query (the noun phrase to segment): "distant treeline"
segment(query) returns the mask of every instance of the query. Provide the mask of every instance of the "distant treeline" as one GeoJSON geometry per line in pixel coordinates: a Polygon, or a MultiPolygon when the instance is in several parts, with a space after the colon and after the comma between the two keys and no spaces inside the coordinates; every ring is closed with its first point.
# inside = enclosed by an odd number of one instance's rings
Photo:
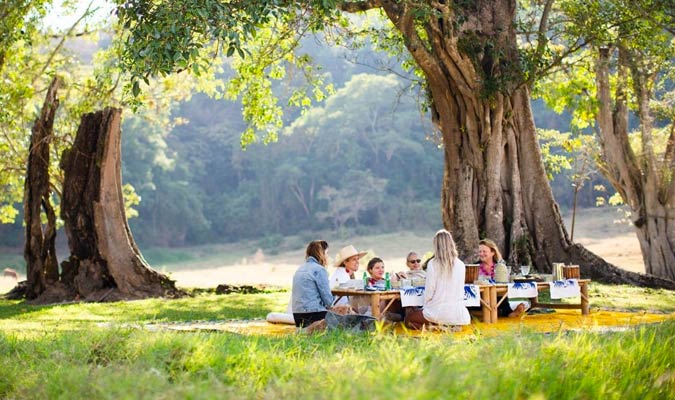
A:
{"type": "MultiPolygon", "coordinates": [[[[397,75],[378,72],[320,54],[337,92],[326,101],[301,115],[289,108],[288,128],[276,143],[253,145],[242,151],[239,134],[245,129],[238,104],[198,95],[176,108],[174,119],[186,123],[178,124],[169,132],[163,132],[136,117],[127,116],[123,126],[123,180],[134,187],[141,200],[135,207],[139,215],[129,220],[136,241],[143,246],[182,246],[256,238],[273,242],[281,236],[328,229],[354,229],[362,233],[438,227],[440,223],[440,187],[443,175],[443,152],[438,146],[428,116],[419,111],[419,100],[406,88],[410,83],[397,75]]],[[[534,111],[538,128],[566,130],[568,119],[545,108],[541,102],[534,102],[534,111]]],[[[573,193],[571,183],[563,171],[551,182],[556,198],[563,208],[571,208],[573,193]]],[[[23,243],[22,225],[18,222],[12,225],[0,225],[0,245],[17,246],[23,243]]],[[[596,176],[579,192],[578,205],[587,208],[595,204],[594,184],[603,182],[596,176]]]]}

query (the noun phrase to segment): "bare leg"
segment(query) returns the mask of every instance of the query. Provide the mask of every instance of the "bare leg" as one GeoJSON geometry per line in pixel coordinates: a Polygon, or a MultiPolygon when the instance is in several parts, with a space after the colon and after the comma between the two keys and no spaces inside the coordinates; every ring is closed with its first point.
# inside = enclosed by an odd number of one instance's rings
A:
{"type": "Polygon", "coordinates": [[[525,311],[525,305],[522,303],[520,303],[513,312],[512,312],[507,316],[510,317],[518,317],[522,315],[525,311]]]}

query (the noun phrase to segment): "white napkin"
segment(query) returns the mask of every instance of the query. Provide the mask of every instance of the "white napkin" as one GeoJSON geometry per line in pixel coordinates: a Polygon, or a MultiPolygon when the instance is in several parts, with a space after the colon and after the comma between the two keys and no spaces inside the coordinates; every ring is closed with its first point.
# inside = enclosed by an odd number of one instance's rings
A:
{"type": "Polygon", "coordinates": [[[508,284],[508,290],[507,295],[509,299],[516,298],[532,298],[538,296],[538,292],[537,287],[535,282],[514,282],[508,284]]]}
{"type": "Polygon", "coordinates": [[[551,299],[559,299],[571,297],[580,297],[580,288],[577,279],[568,279],[566,280],[562,280],[554,281],[549,283],[550,289],[550,295],[551,299]]]}
{"type": "Polygon", "coordinates": [[[400,292],[402,307],[423,306],[424,304],[424,287],[410,287],[405,289],[401,289],[400,292]]]}

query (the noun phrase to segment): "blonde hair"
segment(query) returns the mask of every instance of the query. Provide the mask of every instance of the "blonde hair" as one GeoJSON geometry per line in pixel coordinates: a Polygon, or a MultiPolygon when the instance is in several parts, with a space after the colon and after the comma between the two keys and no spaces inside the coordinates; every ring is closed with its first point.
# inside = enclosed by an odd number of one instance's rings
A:
{"type": "Polygon", "coordinates": [[[493,261],[495,264],[502,260],[502,256],[495,242],[489,239],[484,239],[479,242],[479,245],[483,245],[489,248],[493,251],[494,255],[493,256],[493,261]]]}
{"type": "Polygon", "coordinates": [[[444,229],[440,229],[435,235],[433,239],[434,253],[435,253],[434,264],[438,271],[440,276],[446,276],[451,274],[455,261],[458,256],[458,254],[455,243],[450,232],[444,229]]]}

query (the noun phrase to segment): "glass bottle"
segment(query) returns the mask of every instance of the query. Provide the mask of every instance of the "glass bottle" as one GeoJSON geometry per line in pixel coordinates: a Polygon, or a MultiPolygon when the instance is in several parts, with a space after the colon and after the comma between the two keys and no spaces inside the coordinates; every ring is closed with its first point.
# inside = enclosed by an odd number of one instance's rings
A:
{"type": "Polygon", "coordinates": [[[387,272],[385,274],[385,290],[391,290],[391,283],[390,274],[391,273],[387,272]]]}
{"type": "Polygon", "coordinates": [[[363,289],[367,289],[366,288],[368,285],[368,281],[369,283],[367,272],[364,271],[363,274],[363,289]]]}

